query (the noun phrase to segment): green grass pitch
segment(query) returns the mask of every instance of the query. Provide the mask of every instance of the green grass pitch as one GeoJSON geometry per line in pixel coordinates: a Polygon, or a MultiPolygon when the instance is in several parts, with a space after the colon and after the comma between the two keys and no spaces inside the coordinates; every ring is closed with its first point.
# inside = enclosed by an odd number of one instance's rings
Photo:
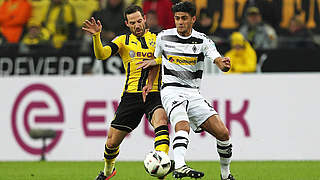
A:
{"type": "MultiPolygon", "coordinates": [[[[94,180],[99,171],[103,168],[104,163],[102,162],[0,162],[0,180],[94,180]]],[[[237,180],[320,180],[320,161],[234,161],[231,165],[231,169],[233,174],[237,180]]],[[[157,179],[148,175],[143,168],[143,162],[117,162],[116,166],[117,170],[117,175],[112,180],[155,180],[157,179]]],[[[219,175],[219,162],[215,161],[211,162],[208,161],[204,162],[188,162],[187,164],[196,169],[205,172],[205,176],[200,180],[220,180],[219,175]]],[[[173,179],[170,174],[166,179],[171,180],[173,179]]],[[[189,178],[183,178],[188,180],[189,178]]]]}

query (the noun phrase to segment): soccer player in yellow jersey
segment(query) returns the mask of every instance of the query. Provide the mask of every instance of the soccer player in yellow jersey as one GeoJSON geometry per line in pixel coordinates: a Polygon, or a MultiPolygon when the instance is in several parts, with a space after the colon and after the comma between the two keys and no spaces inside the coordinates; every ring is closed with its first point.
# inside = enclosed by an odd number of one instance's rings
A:
{"type": "Polygon", "coordinates": [[[126,73],[126,80],[119,106],[116,112],[110,128],[105,146],[104,156],[105,158],[105,166],[104,171],[99,174],[96,180],[108,180],[116,174],[115,165],[115,160],[119,153],[119,146],[128,133],[134,130],[139,124],[143,115],[146,114],[150,122],[155,129],[155,133],[156,137],[154,142],[155,150],[168,153],[169,149],[169,135],[167,121],[167,117],[161,103],[160,92],[161,76],[157,74],[152,87],[150,92],[144,100],[142,93],[147,82],[149,72],[156,73],[160,72],[157,67],[152,70],[148,69],[137,69],[137,63],[149,59],[154,59],[153,54],[155,49],[156,35],[149,32],[146,28],[146,18],[141,7],[135,5],[131,5],[124,11],[125,23],[129,28],[132,34],[118,36],[111,42],[107,45],[103,47],[100,38],[100,34],[102,27],[101,23],[93,18],[85,21],[82,29],[92,34],[95,54],[96,58],[104,61],[114,54],[119,53],[122,59],[126,73]]]}

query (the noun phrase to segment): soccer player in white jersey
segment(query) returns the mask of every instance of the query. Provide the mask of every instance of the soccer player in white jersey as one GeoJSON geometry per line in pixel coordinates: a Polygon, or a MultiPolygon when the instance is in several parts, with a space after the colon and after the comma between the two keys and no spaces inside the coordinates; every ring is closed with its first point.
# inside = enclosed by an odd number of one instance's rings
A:
{"type": "MultiPolygon", "coordinates": [[[[203,172],[197,171],[187,166],[185,160],[185,155],[188,147],[190,126],[194,132],[200,132],[204,130],[216,138],[217,142],[217,150],[220,157],[221,175],[221,180],[236,180],[231,174],[229,169],[232,155],[232,146],[228,130],[213,107],[200,95],[199,90],[201,80],[204,67],[204,59],[207,58],[213,61],[224,73],[230,69],[230,58],[221,56],[217,50],[213,41],[208,38],[205,34],[193,30],[192,27],[196,19],[195,15],[196,11],[195,7],[192,3],[185,1],[174,5],[172,9],[174,16],[176,28],[165,30],[158,34],[156,44],[155,57],[162,57],[162,82],[161,97],[162,103],[171,122],[175,130],[173,145],[173,152],[175,163],[175,169],[173,173],[173,178],[181,178],[185,177],[200,178],[204,176],[203,172]]],[[[154,60],[139,62],[139,68],[145,68],[161,63],[154,60]]],[[[147,94],[152,84],[148,84],[144,89],[147,94]]]]}

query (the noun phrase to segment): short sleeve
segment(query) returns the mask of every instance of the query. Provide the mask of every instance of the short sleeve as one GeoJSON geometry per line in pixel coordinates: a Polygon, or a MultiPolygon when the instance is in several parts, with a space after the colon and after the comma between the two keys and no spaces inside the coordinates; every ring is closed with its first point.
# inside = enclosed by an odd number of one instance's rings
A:
{"type": "Polygon", "coordinates": [[[213,61],[217,58],[221,56],[217,49],[216,48],[215,43],[210,39],[206,37],[204,40],[203,51],[205,58],[207,58],[213,61]]]}

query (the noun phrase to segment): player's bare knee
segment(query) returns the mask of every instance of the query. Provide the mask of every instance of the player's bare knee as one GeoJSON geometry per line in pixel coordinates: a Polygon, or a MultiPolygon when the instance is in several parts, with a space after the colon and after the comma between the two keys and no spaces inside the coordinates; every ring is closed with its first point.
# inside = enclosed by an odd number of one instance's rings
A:
{"type": "Polygon", "coordinates": [[[151,123],[154,128],[156,128],[160,126],[167,125],[168,125],[168,122],[166,117],[164,118],[162,118],[152,119],[151,123]]]}
{"type": "Polygon", "coordinates": [[[217,135],[217,139],[221,141],[226,141],[230,139],[230,137],[229,132],[227,128],[225,128],[217,135]]]}
{"type": "Polygon", "coordinates": [[[164,110],[159,108],[160,109],[157,109],[153,115],[151,122],[151,124],[152,124],[154,128],[156,128],[163,125],[168,125],[168,119],[164,110]]]}
{"type": "Polygon", "coordinates": [[[166,119],[159,119],[155,121],[154,126],[157,127],[164,125],[167,125],[168,124],[166,119]]]}
{"type": "Polygon", "coordinates": [[[175,128],[175,132],[177,132],[181,130],[186,131],[189,133],[190,129],[190,126],[188,121],[178,121],[180,122],[176,123],[175,128]]]}
{"type": "Polygon", "coordinates": [[[113,140],[108,140],[107,143],[107,147],[110,148],[116,148],[118,145],[118,143],[111,141],[113,140]]]}
{"type": "Polygon", "coordinates": [[[161,115],[160,117],[155,119],[154,122],[154,124],[159,126],[163,125],[167,125],[168,124],[168,120],[166,115],[161,115]]]}
{"type": "Polygon", "coordinates": [[[111,137],[113,136],[108,136],[108,138],[106,144],[108,148],[117,148],[115,147],[119,146],[120,143],[116,142],[114,138],[111,137]]]}

